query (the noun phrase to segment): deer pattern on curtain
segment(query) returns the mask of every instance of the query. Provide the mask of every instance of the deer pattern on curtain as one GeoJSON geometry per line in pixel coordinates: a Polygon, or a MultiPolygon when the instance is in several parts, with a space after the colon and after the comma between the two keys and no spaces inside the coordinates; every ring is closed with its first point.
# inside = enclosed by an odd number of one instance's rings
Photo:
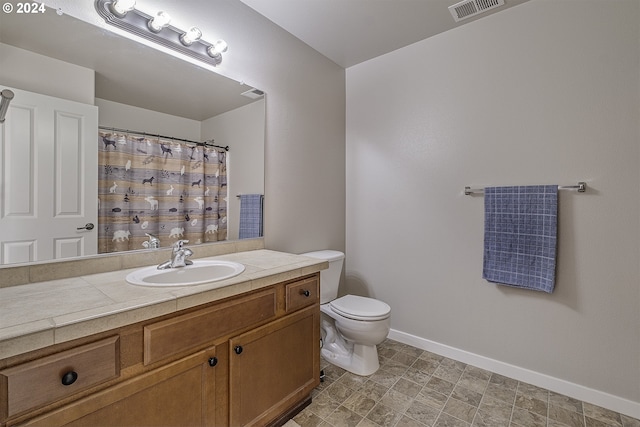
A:
{"type": "Polygon", "coordinates": [[[227,239],[227,194],[226,153],[210,147],[199,146],[151,136],[104,132],[99,132],[98,235],[98,253],[104,253],[145,248],[150,234],[160,239],[160,247],[169,247],[179,240],[189,240],[190,244],[219,241],[227,239]]]}

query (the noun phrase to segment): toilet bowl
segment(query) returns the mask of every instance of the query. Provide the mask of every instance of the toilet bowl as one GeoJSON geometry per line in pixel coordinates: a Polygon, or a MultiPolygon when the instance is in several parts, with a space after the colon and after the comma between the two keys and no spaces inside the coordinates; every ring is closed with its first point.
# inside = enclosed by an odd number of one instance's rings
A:
{"type": "Polygon", "coordinates": [[[379,366],[377,347],[388,335],[390,328],[390,307],[384,302],[374,299],[351,295],[347,295],[328,303],[320,305],[322,315],[321,326],[323,333],[323,345],[321,353],[324,359],[355,374],[364,376],[373,374],[378,370],[379,366]]]}
{"type": "Polygon", "coordinates": [[[347,295],[337,298],[339,281],[344,257],[342,252],[325,250],[307,253],[301,255],[325,260],[329,262],[329,269],[321,271],[320,277],[321,301],[320,309],[321,313],[322,357],[329,362],[355,374],[364,376],[372,374],[378,370],[379,363],[376,345],[381,343],[388,335],[390,328],[390,317],[391,309],[388,304],[376,299],[353,295],[347,295]]]}

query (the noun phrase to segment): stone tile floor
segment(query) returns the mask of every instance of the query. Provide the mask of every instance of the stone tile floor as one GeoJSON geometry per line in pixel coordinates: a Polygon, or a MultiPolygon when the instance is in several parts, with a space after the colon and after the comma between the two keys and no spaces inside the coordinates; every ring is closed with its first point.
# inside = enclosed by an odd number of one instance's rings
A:
{"type": "Polygon", "coordinates": [[[606,426],[627,427],[640,427],[639,420],[491,372],[388,339],[378,346],[381,368],[369,377],[357,376],[321,360],[326,379],[313,392],[313,402],[293,419],[287,426],[298,424],[303,427],[321,426],[326,427],[356,426],[361,427],[395,426],[400,427],[469,427],[602,427],[606,426]]]}

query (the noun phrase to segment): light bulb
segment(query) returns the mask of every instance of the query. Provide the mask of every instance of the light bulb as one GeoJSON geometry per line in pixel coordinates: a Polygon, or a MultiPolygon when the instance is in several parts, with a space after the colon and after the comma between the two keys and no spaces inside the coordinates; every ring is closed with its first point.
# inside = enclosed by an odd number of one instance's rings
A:
{"type": "Polygon", "coordinates": [[[148,26],[151,31],[155,33],[159,32],[165,27],[169,25],[171,18],[169,14],[163,11],[159,11],[156,16],[149,21],[148,26]]]}
{"type": "Polygon", "coordinates": [[[201,30],[196,27],[191,27],[189,30],[180,36],[180,40],[185,46],[189,46],[194,42],[198,40],[202,37],[202,33],[201,30]]]}
{"type": "Polygon", "coordinates": [[[223,40],[218,40],[211,46],[207,49],[208,53],[211,57],[213,57],[217,54],[225,53],[228,49],[228,44],[223,40]]]}
{"type": "Polygon", "coordinates": [[[134,9],[136,2],[135,0],[117,0],[110,4],[110,9],[112,13],[121,18],[125,16],[128,12],[134,9]]]}

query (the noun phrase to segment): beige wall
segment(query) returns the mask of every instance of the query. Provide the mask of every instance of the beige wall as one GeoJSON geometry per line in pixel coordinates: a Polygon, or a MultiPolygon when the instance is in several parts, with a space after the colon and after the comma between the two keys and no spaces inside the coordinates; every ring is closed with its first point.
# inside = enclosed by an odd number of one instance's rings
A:
{"type": "MultiPolygon", "coordinates": [[[[201,16],[207,16],[207,26],[211,26],[211,33],[203,29],[204,34],[217,34],[228,42],[230,47],[219,71],[232,78],[263,90],[267,93],[266,102],[265,183],[265,244],[267,248],[297,253],[318,249],[345,250],[345,70],[240,2],[216,1],[207,2],[205,9],[189,10],[190,22],[201,22],[201,16]]],[[[163,4],[172,3],[183,12],[182,2],[164,0],[163,4]]]]}
{"type": "Polygon", "coordinates": [[[640,405],[640,210],[640,132],[639,1],[534,0],[347,69],[347,290],[380,298],[392,306],[392,328],[430,343],[445,346],[526,370],[594,390],[605,401],[608,393],[628,401],[638,417],[640,405]],[[462,195],[464,186],[544,184],[570,185],[582,180],[588,183],[588,193],[560,192],[559,249],[556,290],[551,295],[490,284],[482,279],[483,198],[462,195]]]}
{"type": "Polygon", "coordinates": [[[111,127],[130,130],[145,131],[180,138],[198,141],[201,141],[201,128],[202,122],[194,120],[115,102],[99,98],[95,98],[95,105],[99,107],[99,126],[111,127]]]}
{"type": "Polygon", "coordinates": [[[231,241],[239,238],[239,215],[240,205],[239,200],[236,196],[240,194],[264,194],[264,136],[265,100],[261,99],[247,105],[219,115],[202,122],[202,140],[215,139],[215,145],[230,146],[230,150],[227,157],[228,194],[227,209],[228,218],[227,231],[227,236],[231,241]]]}
{"type": "Polygon", "coordinates": [[[0,84],[28,91],[70,100],[88,104],[94,104],[95,82],[95,72],[90,69],[54,59],[6,44],[0,43],[0,84]],[[46,70],[46,78],[43,78],[43,70],[46,70]]]}

